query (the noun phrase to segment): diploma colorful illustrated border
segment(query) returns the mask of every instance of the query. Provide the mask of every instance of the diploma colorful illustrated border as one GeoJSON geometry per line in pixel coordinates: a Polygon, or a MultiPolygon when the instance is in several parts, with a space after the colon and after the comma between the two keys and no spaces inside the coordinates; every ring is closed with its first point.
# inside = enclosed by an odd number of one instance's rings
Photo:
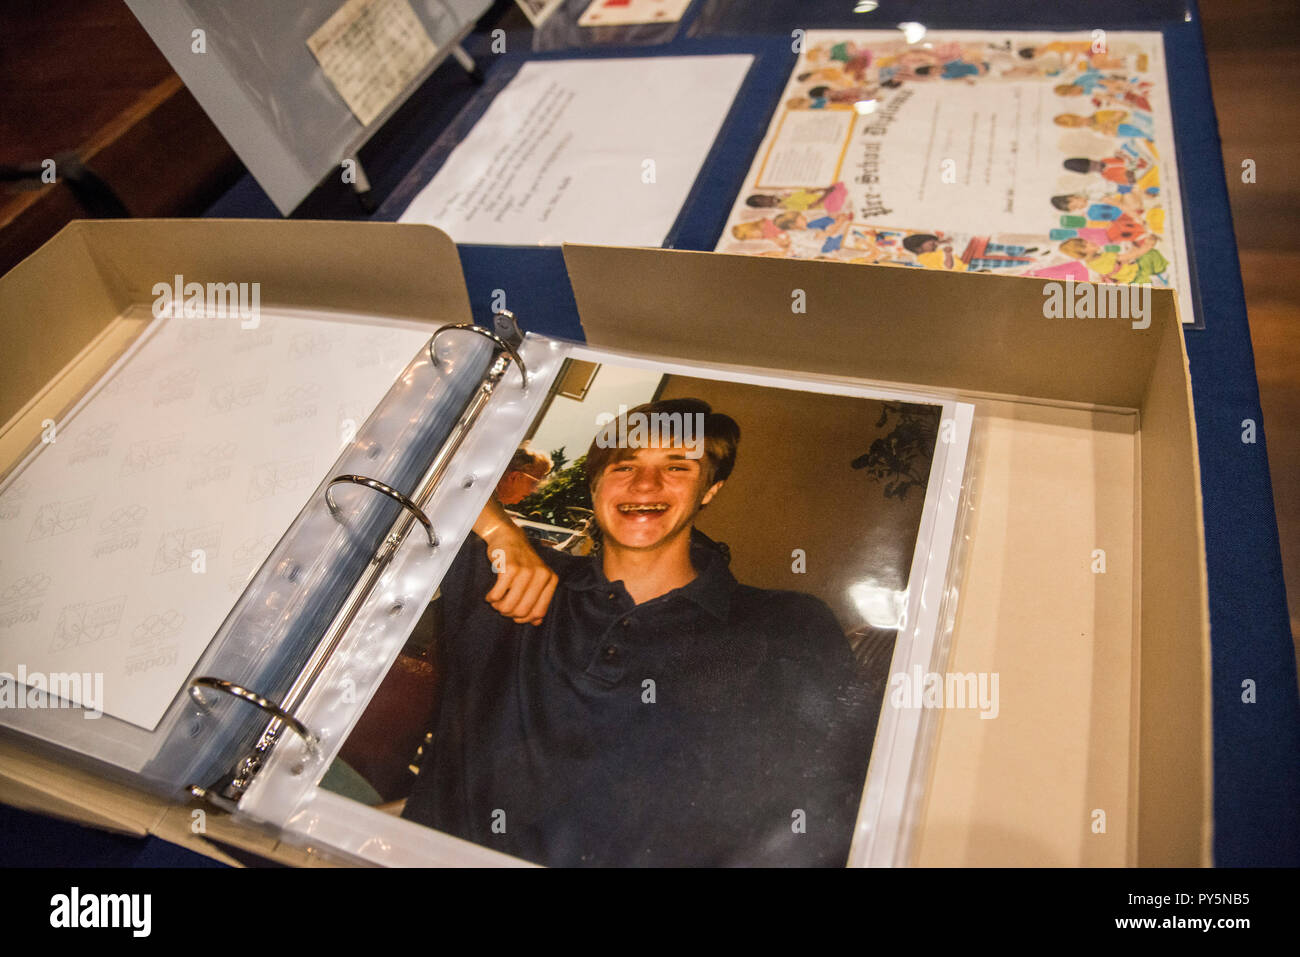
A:
{"type": "Polygon", "coordinates": [[[1194,314],[1161,35],[1099,31],[1085,33],[942,32],[908,36],[896,31],[809,31],[800,38],[800,56],[715,250],[723,252],[1028,276],[1082,283],[1133,284],[1177,289],[1182,320],[1192,323],[1194,314]]]}

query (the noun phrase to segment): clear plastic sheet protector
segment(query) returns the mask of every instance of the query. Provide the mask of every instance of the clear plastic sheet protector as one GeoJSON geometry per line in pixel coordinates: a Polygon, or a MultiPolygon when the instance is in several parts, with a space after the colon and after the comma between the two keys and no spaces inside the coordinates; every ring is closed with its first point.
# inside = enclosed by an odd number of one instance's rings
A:
{"type": "MultiPolygon", "coordinates": [[[[547,395],[547,385],[565,359],[639,367],[712,380],[909,403],[935,403],[942,411],[901,616],[889,671],[892,677],[921,668],[922,672],[944,672],[960,582],[960,539],[970,485],[967,449],[975,422],[973,405],[940,393],[775,374],[758,370],[664,361],[529,336],[523,356],[530,369],[530,388],[521,393],[512,373],[454,461],[448,482],[436,492],[429,512],[451,548],[431,550],[414,536],[401,549],[386,581],[363,611],[364,620],[351,630],[296,715],[321,738],[315,755],[293,735],[279,742],[240,802],[239,812],[276,827],[293,843],[340,852],[359,861],[396,866],[523,864],[521,860],[414,823],[324,789],[318,785],[403,645],[424,605],[547,395]]],[[[848,862],[852,867],[906,863],[919,809],[936,715],[923,707],[882,706],[848,862]]]]}

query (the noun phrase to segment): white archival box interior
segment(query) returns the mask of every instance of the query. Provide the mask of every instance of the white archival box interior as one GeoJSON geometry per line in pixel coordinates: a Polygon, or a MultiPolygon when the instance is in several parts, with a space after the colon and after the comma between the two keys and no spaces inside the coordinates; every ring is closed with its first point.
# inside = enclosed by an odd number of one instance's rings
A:
{"type": "Polygon", "coordinates": [[[948,672],[957,675],[985,672],[999,675],[1000,710],[995,721],[967,709],[931,712],[941,726],[919,820],[920,838],[912,861],[923,866],[1131,866],[1137,862],[1141,499],[1139,414],[1133,410],[989,399],[977,401],[974,504],[963,544],[967,548],[948,672]],[[1095,809],[1105,810],[1105,829],[1099,832],[1095,809]],[[1060,788],[1061,780],[1087,782],[1078,788],[1060,788]]]}
{"type": "MultiPolygon", "coordinates": [[[[570,246],[565,257],[591,348],[529,335],[522,346],[529,387],[505,377],[432,502],[443,541],[461,541],[567,356],[609,356],[743,381],[748,377],[814,391],[921,396],[943,403],[969,441],[969,470],[940,448],[930,478],[931,495],[908,595],[915,631],[897,643],[890,671],[897,677],[914,669],[999,675],[1001,697],[996,721],[973,709],[882,710],[851,863],[1132,865],[1143,860],[1209,860],[1208,618],[1195,441],[1185,362],[1172,295],[1162,295],[1152,328],[1137,333],[1090,324],[1045,327],[1026,313],[1040,293],[1017,279],[914,274],[920,271],[810,263],[771,263],[715,254],[570,246]],[[805,289],[831,317],[872,300],[883,319],[868,331],[873,353],[867,362],[815,346],[803,317],[782,317],[791,285],[805,289]],[[932,347],[920,353],[886,331],[897,314],[932,347]],[[987,365],[1004,341],[1019,341],[1034,360],[987,365]],[[782,349],[734,336],[762,322],[772,323],[782,349]],[[961,309],[989,314],[977,329],[951,313],[954,292],[966,293],[961,309]],[[1040,358],[1069,352],[1080,366],[1046,375],[1040,358]],[[726,299],[718,275],[753,291],[743,304],[726,299]],[[699,311],[717,318],[717,329],[702,339],[699,311]],[[1185,748],[1167,737],[1171,721],[1186,732],[1185,748]],[[1098,807],[1107,813],[1104,833],[1092,827],[1098,807]],[[624,279],[616,288],[599,278],[613,273],[624,279]]],[[[322,740],[315,756],[293,734],[282,738],[240,802],[243,815],[278,826],[293,843],[336,850],[355,860],[388,863],[519,863],[319,789],[316,783],[399,651],[451,556],[413,536],[402,545],[386,577],[296,713],[322,740]]],[[[126,282],[146,289],[155,271],[181,263],[238,273],[240,257],[271,257],[266,268],[308,305],[270,307],[266,313],[304,320],[378,322],[347,283],[356,263],[334,258],[342,223],[81,224],[91,256],[119,255],[126,282]],[[314,250],[334,284],[324,293],[271,252],[291,236],[314,250]],[[323,308],[337,294],[353,312],[323,308]],[[144,227],[168,233],[165,251],[144,227]]],[[[72,712],[9,712],[10,727],[128,769],[139,764],[139,729],[107,716],[93,723],[72,712]]],[[[33,268],[7,276],[0,298],[54,315],[65,305],[50,294],[46,272],[82,262],[82,236],[68,235],[33,268]]],[[[76,279],[85,317],[74,334],[107,342],[148,324],[119,327],[143,302],[129,308],[76,279]]],[[[444,236],[424,227],[393,226],[380,273],[455,252],[444,236]]],[[[462,286],[434,278],[421,297],[456,322],[468,306],[462,286]]],[[[410,317],[424,313],[397,285],[374,309],[410,317]]],[[[39,392],[12,420],[34,437],[43,412],[39,392]]],[[[68,378],[63,359],[39,367],[48,392],[68,378]]],[[[108,365],[90,343],[70,368],[95,353],[92,383],[108,365]]],[[[857,334],[847,321],[836,335],[850,349],[857,334]]],[[[429,334],[439,322],[408,322],[429,334]]],[[[10,404],[36,388],[23,382],[10,404]]]]}

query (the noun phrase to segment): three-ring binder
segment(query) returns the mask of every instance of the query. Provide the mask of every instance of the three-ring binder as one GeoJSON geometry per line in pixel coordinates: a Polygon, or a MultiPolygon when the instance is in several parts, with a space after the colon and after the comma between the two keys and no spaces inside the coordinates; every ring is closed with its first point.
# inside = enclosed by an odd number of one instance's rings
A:
{"type": "Polygon", "coordinates": [[[206,710],[208,706],[199,689],[206,686],[249,702],[283,722],[302,738],[309,752],[315,753],[318,749],[319,739],[305,725],[271,701],[254,692],[228,681],[207,676],[199,676],[190,682],[190,696],[200,707],[206,710]]]}
{"type": "Polygon", "coordinates": [[[283,699],[278,703],[255,691],[217,677],[200,676],[190,680],[190,695],[205,711],[208,707],[200,689],[213,689],[252,704],[272,717],[253,746],[220,784],[211,788],[191,783],[189,793],[225,810],[233,809],[286,729],[299,736],[310,754],[318,753],[319,737],[294,716],[380,579],[384,571],[417,522],[424,528],[430,549],[439,547],[438,535],[425,509],[473,426],[512,364],[520,371],[520,388],[527,389],[528,372],[518,350],[523,338],[512,313],[502,309],[494,315],[495,332],[470,323],[442,326],[433,333],[426,347],[432,368],[441,367],[436,348],[438,337],[452,333],[468,333],[488,339],[493,345],[492,358],[481,382],[466,401],[455,424],[426,469],[416,488],[409,495],[374,477],[350,473],[336,475],[325,485],[324,496],[329,512],[342,522],[342,512],[333,493],[337,485],[352,484],[376,491],[397,503],[402,508],[367,566],[336,613],[283,699]]]}
{"type": "Polygon", "coordinates": [[[369,477],[353,474],[344,474],[332,478],[328,484],[325,495],[326,501],[331,513],[338,517],[340,510],[333,497],[332,491],[335,485],[349,483],[373,489],[395,501],[413,517],[424,526],[428,534],[430,547],[437,547],[438,541],[431,522],[423,510],[404,494],[384,483],[369,477]]]}

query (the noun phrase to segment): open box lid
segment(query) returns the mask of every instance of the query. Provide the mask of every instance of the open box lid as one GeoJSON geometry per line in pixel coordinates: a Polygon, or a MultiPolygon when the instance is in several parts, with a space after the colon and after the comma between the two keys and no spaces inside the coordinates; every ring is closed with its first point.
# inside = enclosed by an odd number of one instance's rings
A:
{"type": "MultiPolygon", "coordinates": [[[[1097,292],[1024,278],[686,252],[568,245],[564,256],[587,338],[592,345],[700,361],[868,379],[954,391],[962,398],[987,397],[1005,420],[1039,405],[1136,411],[1135,478],[1119,476],[1140,506],[1133,530],[1132,665],[1128,682],[1109,688],[1101,668],[1092,687],[1057,670],[1038,676],[1038,683],[1056,686],[1051,708],[1020,715],[1020,720],[961,723],[945,718],[930,781],[948,783],[979,754],[979,779],[959,793],[932,787],[922,828],[922,863],[1100,863],[1082,848],[1101,808],[1077,806],[1099,772],[1127,783],[1128,850],[1117,862],[1147,865],[1211,864],[1212,764],[1208,593],[1199,469],[1187,360],[1173,292],[1153,289],[1142,319],[1046,319],[1049,296],[1097,292]],[[1127,754],[1094,755],[1068,775],[1052,758],[1063,749],[1089,750],[1089,718],[1117,697],[1123,702],[1133,743],[1127,754]],[[925,828],[960,838],[960,854],[926,853],[925,828]]],[[[1048,600],[1036,627],[1017,598],[966,588],[952,642],[959,661],[965,642],[984,641],[989,659],[1043,659],[1035,638],[1073,613],[1090,626],[1103,615],[1086,604],[1067,610],[1048,600]]],[[[1059,516],[1079,507],[1066,485],[1052,502],[1011,500],[1001,521],[1022,538],[1052,538],[1059,516]]],[[[1018,595],[1052,596],[1060,591],[1057,566],[1008,553],[998,560],[1004,588],[1018,595]]],[[[1015,442],[1030,441],[1039,421],[1008,429],[1015,442]]],[[[1085,491],[1103,480],[1090,473],[1081,477],[1085,491]]],[[[970,564],[982,562],[978,541],[970,564]]],[[[1095,427],[1081,410],[1082,428],[1095,427]]]]}
{"type": "Polygon", "coordinates": [[[126,316],[136,306],[150,306],[156,298],[155,283],[173,284],[177,274],[192,280],[258,282],[262,305],[385,315],[434,323],[469,321],[470,306],[455,246],[445,234],[431,227],[368,223],[176,219],[75,221],[0,279],[0,334],[5,344],[4,376],[0,377],[0,476],[9,470],[41,432],[31,426],[45,418],[55,418],[120,355],[144,324],[126,316]]]}

